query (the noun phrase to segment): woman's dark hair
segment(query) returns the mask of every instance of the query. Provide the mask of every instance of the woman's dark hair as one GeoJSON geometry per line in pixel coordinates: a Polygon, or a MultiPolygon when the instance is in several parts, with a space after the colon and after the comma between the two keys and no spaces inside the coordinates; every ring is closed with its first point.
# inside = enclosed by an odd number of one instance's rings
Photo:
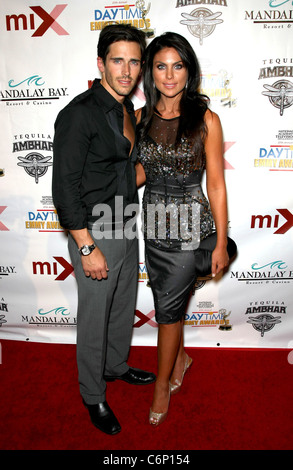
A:
{"type": "Polygon", "coordinates": [[[102,58],[104,63],[109,52],[110,45],[116,42],[121,41],[135,42],[139,44],[141,51],[141,55],[143,56],[146,46],[146,37],[144,33],[140,30],[128,24],[115,24],[111,25],[108,25],[103,28],[100,34],[98,43],[97,50],[98,57],[102,58]]]}
{"type": "Polygon", "coordinates": [[[180,118],[176,141],[176,146],[179,144],[182,137],[194,137],[197,149],[203,151],[203,142],[206,135],[206,127],[204,119],[204,115],[208,107],[209,102],[209,98],[199,92],[201,77],[201,73],[199,63],[193,49],[187,40],[182,36],[176,33],[170,32],[166,32],[160,36],[156,37],[148,46],[145,52],[143,68],[144,90],[146,98],[146,112],[142,118],[139,128],[139,137],[145,137],[151,124],[152,117],[154,112],[160,114],[156,108],[161,93],[156,89],[153,77],[153,64],[154,56],[160,51],[165,48],[175,48],[188,71],[188,78],[180,103],[180,118]]]}

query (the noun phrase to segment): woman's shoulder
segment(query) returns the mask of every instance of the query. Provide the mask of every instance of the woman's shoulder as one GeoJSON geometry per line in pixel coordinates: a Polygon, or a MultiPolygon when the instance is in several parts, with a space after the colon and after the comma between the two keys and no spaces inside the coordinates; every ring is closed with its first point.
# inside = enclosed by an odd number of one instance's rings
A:
{"type": "Polygon", "coordinates": [[[206,112],[205,111],[204,119],[207,126],[209,128],[213,126],[217,126],[220,125],[220,119],[217,113],[216,113],[212,111],[208,108],[206,112]]]}

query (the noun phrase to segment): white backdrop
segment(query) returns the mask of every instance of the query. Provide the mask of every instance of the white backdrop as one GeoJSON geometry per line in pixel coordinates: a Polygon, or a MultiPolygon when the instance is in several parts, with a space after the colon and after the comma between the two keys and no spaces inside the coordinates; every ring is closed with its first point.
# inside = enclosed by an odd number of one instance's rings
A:
{"type": "MultiPolygon", "coordinates": [[[[57,4],[52,0],[13,0],[2,0],[0,5],[1,71],[0,109],[1,125],[0,182],[0,338],[46,342],[75,343],[77,289],[67,249],[67,241],[53,206],[51,192],[54,122],[58,112],[76,95],[86,90],[95,77],[99,77],[96,60],[96,48],[101,28],[106,21],[126,21],[144,29],[141,8],[146,10],[146,25],[157,35],[169,30],[185,35],[194,48],[202,66],[202,90],[211,97],[211,108],[219,114],[223,125],[225,145],[225,171],[229,200],[229,234],[237,242],[239,254],[222,278],[198,280],[186,314],[186,342],[187,346],[228,347],[287,348],[293,347],[293,249],[292,159],[293,141],[293,48],[292,44],[293,0],[145,0],[139,9],[136,0],[67,0],[67,4],[57,4]],[[225,314],[231,329],[227,331],[220,330],[225,314]]],[[[157,333],[152,294],[147,282],[143,243],[140,239],[140,255],[137,309],[134,320],[133,345],[156,345],[157,333]]],[[[145,104],[141,83],[133,100],[136,108],[145,104]]]]}

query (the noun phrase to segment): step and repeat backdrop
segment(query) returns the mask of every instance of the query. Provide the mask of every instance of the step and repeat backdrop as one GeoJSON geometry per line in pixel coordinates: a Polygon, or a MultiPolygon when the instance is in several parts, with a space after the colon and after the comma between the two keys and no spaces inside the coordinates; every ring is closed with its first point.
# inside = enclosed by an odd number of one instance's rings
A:
{"type": "MultiPolygon", "coordinates": [[[[83,0],[68,0],[63,3],[53,0],[2,0],[0,5],[1,73],[0,108],[1,125],[0,184],[0,339],[75,344],[77,293],[76,282],[67,247],[67,237],[60,224],[53,204],[51,190],[54,124],[58,112],[74,97],[87,89],[99,74],[97,67],[97,43],[101,29],[109,22],[125,22],[147,31],[148,42],[165,31],[174,31],[186,37],[192,45],[200,61],[202,72],[202,91],[211,98],[211,107],[221,118],[224,134],[224,157],[229,209],[229,234],[238,244],[238,255],[225,273],[215,279],[198,279],[185,316],[185,338],[187,346],[202,347],[293,348],[293,203],[292,199],[293,175],[293,0],[83,0]]],[[[134,316],[133,345],[157,345],[157,328],[152,295],[145,266],[143,241],[140,237],[137,309],[134,316]]],[[[140,83],[132,99],[137,109],[144,104],[143,84],[140,83]]]]}

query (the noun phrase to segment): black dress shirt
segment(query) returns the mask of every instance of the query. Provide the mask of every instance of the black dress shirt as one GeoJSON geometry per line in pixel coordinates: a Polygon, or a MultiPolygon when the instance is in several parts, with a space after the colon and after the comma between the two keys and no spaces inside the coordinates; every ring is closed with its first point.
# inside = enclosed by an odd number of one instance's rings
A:
{"type": "MultiPolygon", "coordinates": [[[[115,196],[123,197],[123,211],[128,204],[138,203],[136,182],[135,165],[137,157],[135,145],[130,156],[131,143],[123,134],[123,106],[100,84],[100,80],[96,79],[90,89],[74,98],[58,115],[55,124],[55,132],[53,148],[53,180],[52,189],[54,204],[58,214],[61,225],[66,229],[73,230],[89,227],[98,217],[92,215],[93,208],[98,204],[106,204],[115,219],[115,196]]],[[[135,118],[133,105],[128,97],[124,102],[135,129],[135,118]]]]}

